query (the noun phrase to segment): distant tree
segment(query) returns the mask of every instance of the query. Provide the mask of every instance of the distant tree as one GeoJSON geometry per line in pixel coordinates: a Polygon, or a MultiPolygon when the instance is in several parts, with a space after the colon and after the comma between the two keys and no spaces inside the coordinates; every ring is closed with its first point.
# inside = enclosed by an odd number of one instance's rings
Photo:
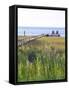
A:
{"type": "Polygon", "coordinates": [[[54,30],[53,32],[52,30],[52,34],[55,34],[54,30]]]}
{"type": "Polygon", "coordinates": [[[60,35],[57,36],[60,37],[60,35]]]}
{"type": "Polygon", "coordinates": [[[46,36],[49,36],[49,34],[46,34],[46,36]]]}
{"type": "Polygon", "coordinates": [[[59,34],[58,30],[57,32],[56,30],[56,34],[59,34]]]}

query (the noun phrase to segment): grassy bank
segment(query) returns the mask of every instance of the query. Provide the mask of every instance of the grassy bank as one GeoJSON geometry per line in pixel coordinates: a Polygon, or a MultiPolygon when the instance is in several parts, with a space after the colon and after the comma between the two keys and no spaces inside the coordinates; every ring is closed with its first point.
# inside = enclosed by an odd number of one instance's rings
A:
{"type": "Polygon", "coordinates": [[[21,47],[18,47],[18,80],[19,82],[24,81],[40,80],[51,80],[64,79],[65,77],[65,46],[64,48],[65,43],[64,38],[58,37],[44,37],[40,38],[36,40],[29,43],[26,43],[28,44],[21,47]],[[36,57],[33,61],[34,62],[30,62],[28,59],[30,53],[32,53],[33,51],[36,57]]]}

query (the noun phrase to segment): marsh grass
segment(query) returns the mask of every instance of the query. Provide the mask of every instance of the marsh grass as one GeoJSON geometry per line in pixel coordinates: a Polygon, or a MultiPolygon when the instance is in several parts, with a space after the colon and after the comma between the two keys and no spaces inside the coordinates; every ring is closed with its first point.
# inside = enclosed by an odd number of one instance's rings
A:
{"type": "Polygon", "coordinates": [[[52,43],[51,38],[44,37],[46,38],[42,38],[38,40],[39,43],[38,44],[34,42],[35,43],[34,45],[32,41],[32,44],[28,44],[24,46],[20,47],[18,47],[18,80],[19,82],[23,81],[21,82],[26,81],[30,81],[45,80],[53,80],[64,79],[65,77],[65,52],[64,43],[64,39],[62,38],[63,39],[59,38],[55,38],[56,40],[54,40],[52,39],[55,44],[57,39],[58,44],[59,43],[62,43],[62,47],[64,48],[59,48],[61,47],[60,44],[58,45],[58,49],[55,45],[55,47],[50,43],[52,43]],[[33,51],[36,55],[36,60],[35,58],[34,62],[30,63],[32,62],[29,62],[28,58],[28,54],[33,51]]]}

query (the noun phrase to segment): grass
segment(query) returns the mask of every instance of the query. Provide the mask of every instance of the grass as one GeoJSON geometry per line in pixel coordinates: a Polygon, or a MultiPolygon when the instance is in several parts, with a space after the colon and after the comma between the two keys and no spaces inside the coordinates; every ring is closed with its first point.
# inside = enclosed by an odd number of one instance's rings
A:
{"type": "Polygon", "coordinates": [[[26,43],[28,44],[21,47],[18,47],[18,82],[29,81],[45,80],[55,80],[64,79],[65,77],[65,43],[64,38],[58,37],[41,37],[43,38],[39,38],[39,39],[29,43],[26,43]],[[31,53],[34,52],[36,56],[36,58],[37,59],[33,60],[33,62],[29,62],[28,57],[30,53],[31,53]]]}

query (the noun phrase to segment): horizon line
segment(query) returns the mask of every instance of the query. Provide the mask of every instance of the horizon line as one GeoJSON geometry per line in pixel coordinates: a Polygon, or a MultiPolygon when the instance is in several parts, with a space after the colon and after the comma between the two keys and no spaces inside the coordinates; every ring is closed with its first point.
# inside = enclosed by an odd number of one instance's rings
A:
{"type": "Polygon", "coordinates": [[[41,27],[37,26],[39,27],[35,26],[37,27],[33,26],[32,27],[30,26],[25,27],[27,26],[18,26],[18,28],[66,28],[64,27],[41,27]]]}

